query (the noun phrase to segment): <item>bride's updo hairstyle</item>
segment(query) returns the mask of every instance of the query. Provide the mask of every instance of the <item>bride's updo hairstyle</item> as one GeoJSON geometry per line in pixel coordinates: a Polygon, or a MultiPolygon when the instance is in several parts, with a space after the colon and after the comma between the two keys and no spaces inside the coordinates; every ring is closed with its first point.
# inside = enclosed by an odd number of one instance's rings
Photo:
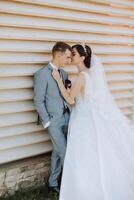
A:
{"type": "Polygon", "coordinates": [[[92,67],[91,66],[91,59],[92,51],[90,47],[86,45],[83,45],[77,44],[71,47],[73,48],[71,49],[75,48],[79,54],[80,56],[84,56],[85,57],[84,62],[85,66],[88,68],[92,67]]]}

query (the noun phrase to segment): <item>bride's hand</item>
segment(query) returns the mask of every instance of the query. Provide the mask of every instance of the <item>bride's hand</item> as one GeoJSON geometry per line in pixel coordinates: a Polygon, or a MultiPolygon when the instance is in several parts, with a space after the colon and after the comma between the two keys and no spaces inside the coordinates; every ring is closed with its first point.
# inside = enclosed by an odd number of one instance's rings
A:
{"type": "Polygon", "coordinates": [[[69,88],[67,88],[67,92],[70,94],[71,89],[69,88]]]}
{"type": "Polygon", "coordinates": [[[54,69],[52,72],[52,75],[53,77],[57,82],[61,80],[61,78],[59,74],[58,70],[54,69]]]}

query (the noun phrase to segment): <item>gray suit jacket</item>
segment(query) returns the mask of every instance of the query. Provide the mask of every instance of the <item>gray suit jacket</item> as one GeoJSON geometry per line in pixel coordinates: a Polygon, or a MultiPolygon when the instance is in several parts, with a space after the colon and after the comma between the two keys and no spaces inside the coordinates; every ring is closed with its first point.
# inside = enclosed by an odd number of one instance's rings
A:
{"type": "MultiPolygon", "coordinates": [[[[50,119],[54,116],[58,116],[59,117],[63,115],[64,109],[65,108],[64,101],[65,101],[61,95],[60,91],[56,82],[53,78],[52,75],[52,71],[53,69],[51,65],[49,63],[47,66],[37,71],[34,75],[34,104],[37,111],[39,115],[40,119],[44,124],[52,120],[50,119]]],[[[62,75],[63,83],[68,77],[66,72],[62,69],[60,69],[62,75]]],[[[69,110],[70,108],[70,107],[67,103],[69,110]]]]}

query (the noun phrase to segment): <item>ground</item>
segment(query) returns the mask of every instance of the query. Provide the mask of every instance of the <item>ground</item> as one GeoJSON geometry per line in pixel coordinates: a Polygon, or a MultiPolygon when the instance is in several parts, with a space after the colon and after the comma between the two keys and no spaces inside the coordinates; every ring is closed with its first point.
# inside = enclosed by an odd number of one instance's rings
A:
{"type": "Polygon", "coordinates": [[[50,192],[49,193],[45,186],[43,186],[41,187],[28,189],[28,190],[19,191],[15,193],[15,195],[5,198],[0,198],[0,200],[58,200],[58,196],[54,193],[50,192]]]}

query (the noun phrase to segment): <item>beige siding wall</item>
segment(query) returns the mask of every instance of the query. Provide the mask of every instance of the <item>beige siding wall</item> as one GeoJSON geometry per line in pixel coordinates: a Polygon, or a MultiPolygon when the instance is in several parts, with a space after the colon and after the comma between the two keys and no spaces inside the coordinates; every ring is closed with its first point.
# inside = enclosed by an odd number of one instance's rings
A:
{"type": "MultiPolygon", "coordinates": [[[[134,23],[134,2],[131,0],[85,0],[81,1],[75,0],[14,0],[4,1],[0,0],[0,5],[0,91],[0,164],[27,157],[47,152],[51,150],[51,144],[47,133],[41,127],[36,125],[36,121],[37,117],[33,103],[33,73],[45,64],[51,59],[51,49],[55,41],[62,40],[71,44],[85,42],[90,45],[95,53],[102,58],[106,73],[109,86],[115,98],[118,105],[124,114],[130,118],[134,118],[134,37],[133,39],[134,31],[133,27],[134,23]]],[[[66,68],[69,73],[71,78],[74,78],[77,72],[74,67],[66,68]]]]}

